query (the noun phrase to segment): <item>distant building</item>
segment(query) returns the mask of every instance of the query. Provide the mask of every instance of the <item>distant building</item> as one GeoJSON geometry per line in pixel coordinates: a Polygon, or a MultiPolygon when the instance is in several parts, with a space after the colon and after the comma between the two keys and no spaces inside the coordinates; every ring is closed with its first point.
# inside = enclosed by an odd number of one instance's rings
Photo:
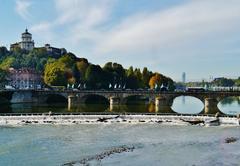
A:
{"type": "Polygon", "coordinates": [[[40,73],[36,72],[36,70],[31,68],[13,69],[12,67],[9,71],[10,74],[9,75],[8,79],[9,83],[7,84],[17,89],[41,89],[43,84],[42,78],[40,73]]]}
{"type": "Polygon", "coordinates": [[[34,46],[34,41],[32,39],[32,34],[28,32],[28,30],[27,28],[23,34],[22,32],[22,38],[21,36],[22,41],[17,43],[11,44],[10,49],[12,51],[16,48],[20,48],[24,50],[30,51],[33,50],[34,46]]]}
{"type": "Polygon", "coordinates": [[[184,71],[182,74],[182,83],[186,83],[186,73],[184,71]]]}
{"type": "Polygon", "coordinates": [[[17,48],[21,48],[19,43],[13,43],[15,44],[11,44],[10,47],[10,51],[13,51],[17,48]]]}
{"type": "Polygon", "coordinates": [[[219,81],[225,79],[224,77],[216,77],[218,78],[214,78],[213,81],[214,82],[219,81]]]}
{"type": "MultiPolygon", "coordinates": [[[[11,44],[10,49],[12,51],[13,51],[17,48],[18,48],[29,51],[33,50],[35,48],[34,45],[34,41],[32,39],[32,34],[28,32],[28,30],[27,28],[23,34],[22,32],[22,38],[21,36],[22,41],[20,42],[16,42],[18,43],[11,44]]],[[[67,53],[67,50],[64,48],[56,48],[49,45],[51,44],[45,44],[45,46],[43,47],[39,47],[37,48],[42,48],[47,49],[45,50],[55,58],[58,58],[67,53]]]]}
{"type": "Polygon", "coordinates": [[[59,48],[51,47],[50,44],[45,44],[45,48],[48,53],[53,55],[53,56],[57,58],[61,56],[62,55],[66,54],[67,52],[65,48],[59,48]]]}

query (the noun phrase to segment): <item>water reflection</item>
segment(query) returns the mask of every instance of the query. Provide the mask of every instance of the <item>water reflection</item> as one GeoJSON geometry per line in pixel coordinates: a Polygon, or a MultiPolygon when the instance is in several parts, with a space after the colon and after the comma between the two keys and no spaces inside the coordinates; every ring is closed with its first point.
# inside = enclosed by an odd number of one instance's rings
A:
{"type": "Polygon", "coordinates": [[[182,96],[175,98],[173,103],[172,108],[175,112],[179,113],[190,114],[197,114],[203,111],[204,106],[202,102],[198,99],[194,97],[186,96],[182,96]]]}
{"type": "Polygon", "coordinates": [[[224,99],[218,104],[218,107],[223,113],[231,115],[235,115],[240,113],[240,98],[238,97],[228,97],[224,99]]]}
{"type": "Polygon", "coordinates": [[[54,113],[73,112],[73,113],[80,112],[102,112],[123,113],[127,112],[132,113],[156,113],[154,112],[161,113],[172,113],[167,110],[157,110],[157,109],[154,103],[137,102],[139,103],[137,104],[131,104],[117,105],[109,106],[109,104],[102,104],[104,103],[96,104],[80,104],[76,107],[72,108],[68,111],[67,105],[62,103],[50,104],[40,104],[42,105],[36,104],[32,104],[28,103],[22,104],[15,104],[3,106],[0,106],[0,113],[46,113],[50,111],[54,113]]]}
{"type": "MultiPolygon", "coordinates": [[[[94,103],[80,104],[75,108],[68,110],[67,103],[63,103],[41,104],[41,105],[26,103],[28,104],[0,104],[0,113],[46,113],[50,111],[54,113],[73,112],[112,112],[123,113],[127,112],[134,113],[174,113],[195,114],[200,113],[203,109],[204,105],[199,99],[192,97],[185,96],[180,96],[175,99],[173,103],[172,107],[157,107],[154,102],[150,102],[144,99],[137,101],[129,101],[125,104],[121,105],[114,105],[110,107],[108,103],[94,103]]],[[[228,114],[235,115],[240,113],[240,97],[229,97],[231,98],[226,98],[220,102],[219,101],[218,107],[223,113],[228,114]]]]}

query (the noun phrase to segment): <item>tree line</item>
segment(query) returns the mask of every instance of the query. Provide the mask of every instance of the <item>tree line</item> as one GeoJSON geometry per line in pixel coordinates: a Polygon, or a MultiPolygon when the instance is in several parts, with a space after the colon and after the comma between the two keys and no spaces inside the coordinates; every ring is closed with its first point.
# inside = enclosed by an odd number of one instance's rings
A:
{"type": "Polygon", "coordinates": [[[174,90],[174,83],[172,79],[161,74],[157,72],[149,71],[146,66],[142,70],[139,68],[134,68],[131,66],[126,70],[121,64],[110,62],[107,63],[102,67],[98,65],[91,63],[85,58],[79,58],[72,53],[67,53],[60,57],[55,57],[48,52],[47,52],[45,48],[36,48],[31,51],[27,51],[19,49],[15,49],[14,51],[9,51],[4,47],[0,47],[0,82],[4,82],[8,72],[9,68],[13,68],[17,69],[24,68],[33,68],[41,74],[42,74],[43,78],[45,84],[51,86],[64,86],[71,85],[71,87],[93,89],[110,89],[116,88],[123,89],[121,88],[130,89],[147,89],[149,88],[154,89],[158,89],[162,87],[166,87],[170,90],[174,90]]]}
{"type": "MultiPolygon", "coordinates": [[[[227,78],[223,77],[219,77],[221,78],[215,78],[214,80],[210,81],[203,81],[205,80],[198,82],[191,82],[185,83],[185,86],[190,87],[205,87],[203,86],[211,87],[215,87],[213,86],[220,87],[229,87],[238,86],[239,88],[240,84],[240,77],[239,77],[236,79],[227,78]]],[[[177,85],[183,85],[183,83],[177,83],[177,85]]]]}

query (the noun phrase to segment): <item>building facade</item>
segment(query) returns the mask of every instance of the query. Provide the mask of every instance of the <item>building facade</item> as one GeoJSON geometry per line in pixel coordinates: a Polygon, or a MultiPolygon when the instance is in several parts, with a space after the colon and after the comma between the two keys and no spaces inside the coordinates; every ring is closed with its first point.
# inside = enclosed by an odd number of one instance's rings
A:
{"type": "Polygon", "coordinates": [[[34,41],[32,39],[32,34],[28,32],[27,28],[23,34],[22,32],[22,42],[21,40],[20,45],[21,49],[28,50],[29,51],[33,49],[34,47],[34,41]]]}
{"type": "Polygon", "coordinates": [[[8,79],[9,83],[8,84],[14,88],[17,89],[41,89],[43,85],[43,82],[41,74],[35,71],[37,70],[30,68],[15,69],[11,68],[9,71],[9,75],[8,79]]]}
{"type": "Polygon", "coordinates": [[[32,39],[32,34],[28,32],[28,29],[26,29],[24,33],[23,32],[21,37],[22,41],[17,43],[11,44],[10,49],[12,51],[17,48],[21,48],[21,49],[29,51],[33,50],[34,46],[34,41],[32,39]]]}
{"type": "Polygon", "coordinates": [[[45,44],[45,48],[48,53],[51,54],[56,58],[58,58],[63,55],[67,53],[66,49],[64,48],[59,48],[51,47],[50,44],[45,44]]]}

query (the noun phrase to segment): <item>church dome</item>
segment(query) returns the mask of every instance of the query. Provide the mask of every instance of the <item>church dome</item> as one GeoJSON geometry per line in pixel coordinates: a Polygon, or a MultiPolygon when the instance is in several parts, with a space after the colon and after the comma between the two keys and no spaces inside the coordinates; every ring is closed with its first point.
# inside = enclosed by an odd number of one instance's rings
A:
{"type": "Polygon", "coordinates": [[[24,35],[30,35],[32,34],[28,32],[28,29],[25,29],[25,32],[21,34],[24,35]]]}

